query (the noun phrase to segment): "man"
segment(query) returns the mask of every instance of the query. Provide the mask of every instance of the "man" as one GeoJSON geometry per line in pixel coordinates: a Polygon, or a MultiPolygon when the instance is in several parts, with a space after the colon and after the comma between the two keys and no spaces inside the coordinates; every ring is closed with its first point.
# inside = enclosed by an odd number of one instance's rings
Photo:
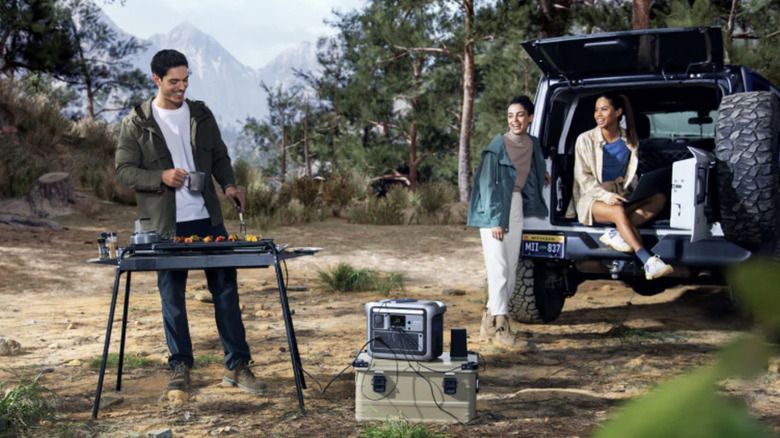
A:
{"type": "MultiPolygon", "coordinates": [[[[244,196],[237,188],[230,158],[213,115],[204,103],[185,99],[189,76],[187,58],[176,50],[160,50],[151,61],[152,78],[159,89],[157,95],[138,106],[122,121],[115,161],[118,182],[135,190],[139,216],[150,218],[163,239],[179,236],[200,235],[226,236],[221,209],[212,177],[218,182],[231,202],[244,205],[244,196]],[[192,191],[184,184],[190,171],[204,172],[207,179],[202,191],[192,191]]],[[[240,310],[235,269],[206,269],[205,273],[215,308],[215,319],[225,355],[223,381],[252,393],[262,393],[265,385],[256,378],[247,366],[251,358],[240,310]]],[[[187,318],[185,293],[188,271],[158,271],[158,286],[161,298],[165,334],[170,354],[168,362],[173,372],[166,390],[189,391],[191,370],[194,360],[187,318]]]]}

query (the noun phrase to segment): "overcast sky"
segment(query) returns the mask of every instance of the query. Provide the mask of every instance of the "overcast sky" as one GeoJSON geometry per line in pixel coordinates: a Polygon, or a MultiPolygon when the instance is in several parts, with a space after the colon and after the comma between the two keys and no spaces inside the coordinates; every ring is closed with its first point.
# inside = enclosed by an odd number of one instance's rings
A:
{"type": "Polygon", "coordinates": [[[120,28],[134,36],[145,39],[157,33],[165,34],[182,22],[187,21],[214,38],[242,63],[253,68],[263,67],[278,53],[303,41],[317,42],[317,37],[336,34],[335,30],[324,23],[324,19],[333,20],[332,10],[346,12],[363,6],[365,0],[126,0],[124,6],[117,0],[111,5],[101,5],[105,12],[120,28]]]}

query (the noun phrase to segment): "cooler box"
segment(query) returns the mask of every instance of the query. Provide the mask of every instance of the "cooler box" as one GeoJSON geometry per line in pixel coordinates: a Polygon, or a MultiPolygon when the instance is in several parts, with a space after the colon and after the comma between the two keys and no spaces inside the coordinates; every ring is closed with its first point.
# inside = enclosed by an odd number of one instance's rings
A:
{"type": "Polygon", "coordinates": [[[467,358],[460,360],[451,360],[449,352],[445,352],[435,360],[424,362],[374,358],[363,351],[353,363],[356,383],[356,411],[355,415],[357,420],[386,420],[390,418],[404,418],[410,421],[449,423],[454,422],[468,422],[476,417],[476,394],[478,390],[478,358],[476,354],[469,352],[467,358]]]}

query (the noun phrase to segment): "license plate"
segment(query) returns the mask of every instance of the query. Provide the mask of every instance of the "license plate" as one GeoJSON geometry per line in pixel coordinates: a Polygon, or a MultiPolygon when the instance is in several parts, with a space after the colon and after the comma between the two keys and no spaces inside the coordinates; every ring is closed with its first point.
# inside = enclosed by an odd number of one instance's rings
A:
{"type": "Polygon", "coordinates": [[[527,234],[523,234],[522,240],[521,255],[524,257],[548,258],[563,259],[565,250],[565,236],[555,235],[527,234]]]}

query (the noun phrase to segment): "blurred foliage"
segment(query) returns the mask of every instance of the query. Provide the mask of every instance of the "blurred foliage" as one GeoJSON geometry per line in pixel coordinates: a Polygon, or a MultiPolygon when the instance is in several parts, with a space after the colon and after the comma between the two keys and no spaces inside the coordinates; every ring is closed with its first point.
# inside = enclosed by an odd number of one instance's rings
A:
{"type": "Polygon", "coordinates": [[[402,418],[397,420],[391,419],[384,422],[365,426],[360,430],[357,436],[360,438],[446,438],[447,435],[438,433],[430,430],[430,426],[423,424],[415,424],[411,423],[407,420],[402,418]]]}
{"type": "Polygon", "coordinates": [[[753,315],[759,334],[747,334],[732,342],[721,351],[713,364],[678,377],[660,386],[646,395],[630,402],[623,408],[595,434],[595,438],[646,438],[665,437],[696,438],[767,437],[773,436],[754,418],[749,415],[745,406],[737,401],[725,398],[718,391],[718,383],[727,378],[748,379],[766,371],[770,356],[778,353],[777,345],[769,344],[765,335],[775,337],[780,329],[780,295],[776,294],[780,276],[777,261],[754,260],[733,268],[729,274],[729,282],[748,311],[753,315]]]}
{"type": "Polygon", "coordinates": [[[445,225],[450,223],[451,219],[451,212],[447,205],[457,201],[458,192],[456,186],[444,181],[433,181],[422,184],[419,188],[416,194],[416,218],[418,223],[433,225],[445,225]]]}
{"type": "Polygon", "coordinates": [[[53,419],[56,405],[56,400],[54,395],[51,391],[39,383],[40,373],[34,379],[28,379],[17,375],[18,383],[12,387],[8,387],[8,381],[0,382],[0,424],[0,436],[16,436],[23,437],[37,435],[34,431],[41,421],[53,419]]]}

